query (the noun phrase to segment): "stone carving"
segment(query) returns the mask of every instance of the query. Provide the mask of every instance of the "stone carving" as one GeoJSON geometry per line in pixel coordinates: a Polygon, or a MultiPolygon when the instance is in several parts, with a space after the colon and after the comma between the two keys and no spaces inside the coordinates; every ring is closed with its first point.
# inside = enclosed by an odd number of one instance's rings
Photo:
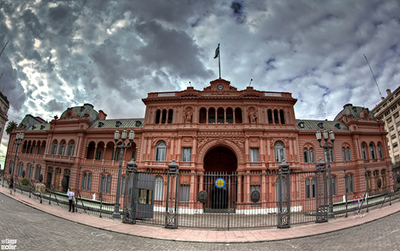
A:
{"type": "Polygon", "coordinates": [[[187,123],[191,123],[192,121],[193,112],[192,109],[193,111],[192,107],[187,107],[184,112],[184,122],[187,123]]]}
{"type": "Polygon", "coordinates": [[[251,107],[248,112],[249,114],[249,119],[250,123],[257,123],[257,118],[256,109],[252,107],[251,107]]]}

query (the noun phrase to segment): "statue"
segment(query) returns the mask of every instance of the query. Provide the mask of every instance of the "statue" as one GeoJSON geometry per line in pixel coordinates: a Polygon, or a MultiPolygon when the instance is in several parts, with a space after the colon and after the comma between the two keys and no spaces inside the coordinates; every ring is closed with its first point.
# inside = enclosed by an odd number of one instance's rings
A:
{"type": "Polygon", "coordinates": [[[184,117],[184,121],[190,123],[191,123],[192,119],[192,112],[189,110],[188,109],[185,113],[184,117]]]}
{"type": "Polygon", "coordinates": [[[253,110],[252,109],[249,113],[250,123],[256,123],[257,121],[257,116],[255,111],[253,110]]]}

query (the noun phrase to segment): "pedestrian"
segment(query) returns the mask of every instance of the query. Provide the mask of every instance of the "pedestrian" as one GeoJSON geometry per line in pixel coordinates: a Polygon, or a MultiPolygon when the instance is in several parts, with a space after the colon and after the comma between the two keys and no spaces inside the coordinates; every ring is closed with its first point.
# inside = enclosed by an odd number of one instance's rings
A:
{"type": "Polygon", "coordinates": [[[12,176],[11,176],[9,185],[10,193],[11,195],[12,193],[14,184],[14,180],[12,176]]]}
{"type": "Polygon", "coordinates": [[[69,202],[69,212],[71,212],[71,208],[73,213],[75,211],[74,198],[75,196],[74,191],[73,193],[71,186],[68,190],[67,194],[69,202]]]}

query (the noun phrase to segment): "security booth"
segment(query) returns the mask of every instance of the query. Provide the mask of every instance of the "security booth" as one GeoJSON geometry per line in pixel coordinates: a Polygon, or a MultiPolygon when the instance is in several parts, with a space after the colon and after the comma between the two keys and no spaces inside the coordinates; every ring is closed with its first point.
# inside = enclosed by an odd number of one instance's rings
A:
{"type": "Polygon", "coordinates": [[[125,193],[123,213],[123,222],[128,223],[135,224],[137,219],[149,219],[153,218],[154,206],[154,196],[153,196],[155,185],[155,177],[151,175],[137,172],[137,166],[133,159],[127,164],[125,193]]]}

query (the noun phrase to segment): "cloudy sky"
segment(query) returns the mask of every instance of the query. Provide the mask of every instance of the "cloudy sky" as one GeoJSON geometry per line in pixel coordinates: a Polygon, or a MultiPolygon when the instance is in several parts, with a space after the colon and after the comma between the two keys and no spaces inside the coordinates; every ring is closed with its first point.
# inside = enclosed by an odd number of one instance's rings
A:
{"type": "MultiPolygon", "coordinates": [[[[386,93],[386,89],[396,89],[400,82],[400,2],[396,0],[377,1],[351,0],[334,1],[288,0],[265,1],[157,0],[136,1],[106,0],[47,1],[43,0],[1,0],[0,5],[0,48],[9,43],[0,57],[0,89],[10,100],[9,120],[19,123],[26,114],[38,115],[49,122],[55,115],[59,115],[69,107],[91,102],[97,110],[104,110],[110,118],[126,118],[143,117],[145,108],[141,100],[151,91],[178,91],[186,88],[190,83],[196,89],[201,90],[218,77],[218,59],[213,59],[216,46],[221,43],[221,63],[222,77],[240,90],[244,90],[253,78],[252,86],[257,90],[290,92],[298,100],[295,106],[296,117],[306,119],[333,119],[346,103],[373,108],[386,93]],[[366,55],[377,80],[377,87],[364,55],[366,55]]],[[[8,139],[4,134],[1,149],[4,155],[8,139]]]]}

